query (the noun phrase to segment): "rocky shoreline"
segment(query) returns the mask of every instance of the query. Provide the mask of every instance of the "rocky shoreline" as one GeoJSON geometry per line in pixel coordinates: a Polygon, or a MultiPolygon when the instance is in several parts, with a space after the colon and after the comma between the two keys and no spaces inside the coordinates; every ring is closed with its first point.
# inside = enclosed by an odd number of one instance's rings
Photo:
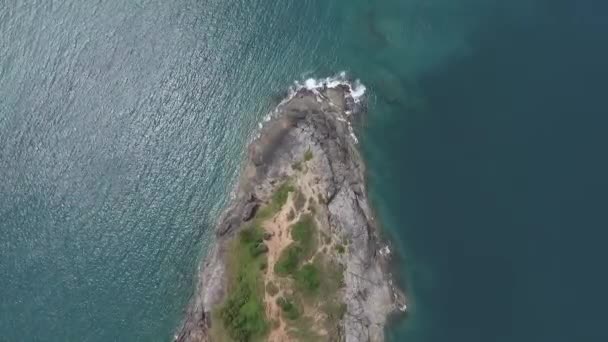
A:
{"type": "Polygon", "coordinates": [[[395,287],[388,266],[390,256],[380,239],[377,224],[373,218],[365,186],[365,170],[351,126],[351,121],[364,114],[364,108],[353,98],[353,89],[345,84],[312,88],[301,87],[278,106],[275,115],[262,127],[259,137],[249,145],[248,157],[231,202],[219,219],[216,228],[216,242],[199,268],[199,278],[196,291],[187,310],[185,318],[174,340],[180,342],[211,341],[212,311],[226,297],[227,283],[226,259],[230,252],[229,243],[243,226],[255,216],[258,208],[270,202],[272,194],[280,183],[298,173],[294,168],[306,152],[315,157],[307,162],[309,188],[318,196],[316,219],[328,232],[344,241],[348,252],[333,257],[344,266],[344,286],[341,292],[346,310],[341,322],[340,341],[384,341],[384,328],[390,315],[405,309],[405,300],[401,291],[395,287]]]}

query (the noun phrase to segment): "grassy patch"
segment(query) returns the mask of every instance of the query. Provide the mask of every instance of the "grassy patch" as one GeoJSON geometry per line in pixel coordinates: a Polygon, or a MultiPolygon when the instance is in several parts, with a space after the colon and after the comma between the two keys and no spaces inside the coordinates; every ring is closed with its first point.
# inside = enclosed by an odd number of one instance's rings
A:
{"type": "Polygon", "coordinates": [[[255,217],[258,223],[266,219],[270,218],[279,211],[285,204],[288,198],[290,192],[296,191],[295,187],[288,181],[286,181],[279,186],[272,195],[269,204],[263,207],[258,210],[255,217]]]}
{"type": "Polygon", "coordinates": [[[331,341],[338,341],[341,339],[328,339],[321,336],[314,332],[311,328],[314,323],[312,318],[308,317],[301,317],[296,321],[292,322],[289,327],[288,333],[291,338],[296,341],[305,342],[331,341]]]}
{"type": "Polygon", "coordinates": [[[292,166],[293,169],[298,171],[302,171],[302,163],[300,162],[295,162],[297,163],[293,163],[292,166]]]}
{"type": "Polygon", "coordinates": [[[340,298],[339,294],[344,285],[344,270],[343,266],[327,258],[320,258],[314,261],[319,270],[320,278],[320,284],[315,296],[321,307],[321,311],[327,316],[324,322],[324,328],[327,332],[328,336],[336,338],[340,335],[340,331],[339,323],[346,312],[346,306],[340,298]]]}
{"type": "Polygon", "coordinates": [[[312,160],[313,156],[313,154],[310,148],[304,153],[304,161],[307,162],[311,160],[312,160]]]}
{"type": "Polygon", "coordinates": [[[284,276],[291,275],[295,274],[296,271],[302,261],[303,257],[302,249],[298,243],[292,243],[282,251],[274,267],[274,272],[279,275],[284,276]]]}
{"type": "Polygon", "coordinates": [[[297,302],[310,307],[315,307],[322,316],[321,321],[301,313],[297,319],[288,321],[288,333],[295,341],[337,341],[341,339],[340,322],[343,318],[347,308],[341,298],[341,289],[343,285],[343,274],[344,270],[341,265],[322,255],[317,255],[312,263],[307,264],[299,268],[294,278],[294,291],[291,301],[295,306],[297,302]],[[326,332],[325,336],[320,336],[317,330],[319,328],[326,332]]]}
{"type": "Polygon", "coordinates": [[[289,192],[293,192],[297,189],[287,181],[280,185],[275,191],[272,196],[271,203],[271,207],[276,211],[280,210],[286,202],[288,198],[289,192]]]}
{"type": "Polygon", "coordinates": [[[305,257],[310,257],[315,252],[316,248],[317,228],[314,219],[311,215],[303,215],[291,228],[291,235],[294,241],[296,241],[302,248],[305,257]]]}
{"type": "Polygon", "coordinates": [[[217,314],[223,326],[218,330],[224,336],[219,339],[223,340],[249,341],[266,334],[268,327],[263,299],[264,286],[260,274],[260,270],[266,262],[265,254],[259,252],[263,241],[263,233],[259,226],[254,224],[250,227],[244,229],[239,233],[238,237],[231,242],[232,246],[227,266],[229,275],[228,294],[224,302],[219,308],[217,314]]]}
{"type": "Polygon", "coordinates": [[[296,284],[301,290],[307,294],[315,294],[320,286],[320,272],[318,268],[315,264],[306,264],[299,270],[297,272],[295,276],[296,284]]]}
{"type": "Polygon", "coordinates": [[[275,264],[274,271],[277,274],[281,276],[286,276],[288,275],[295,276],[298,269],[306,259],[312,256],[316,249],[316,226],[311,215],[303,215],[296,223],[291,226],[291,234],[294,242],[284,249],[275,264]]]}

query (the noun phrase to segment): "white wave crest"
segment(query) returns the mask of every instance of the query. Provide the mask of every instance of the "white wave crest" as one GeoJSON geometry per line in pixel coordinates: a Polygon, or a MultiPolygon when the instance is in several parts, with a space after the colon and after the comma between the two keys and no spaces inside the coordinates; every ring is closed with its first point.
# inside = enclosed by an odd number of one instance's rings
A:
{"type": "MultiPolygon", "coordinates": [[[[318,91],[329,88],[335,88],[340,86],[347,87],[349,91],[347,92],[346,96],[351,98],[355,105],[358,105],[364,97],[367,89],[364,84],[357,79],[353,80],[349,79],[345,71],[342,71],[335,76],[315,79],[316,78],[308,78],[303,81],[298,80],[294,81],[293,85],[289,87],[287,96],[278,104],[274,111],[264,117],[263,122],[269,121],[273,116],[279,112],[281,107],[288,102],[293,99],[300,90],[305,89],[309,90],[316,94],[316,98],[318,102],[321,102],[320,93],[318,91]]],[[[358,144],[358,140],[350,123],[350,121],[345,118],[339,118],[339,120],[347,122],[350,135],[354,142],[358,144]]],[[[352,114],[352,110],[347,110],[343,113],[348,117],[352,114]]],[[[261,122],[257,124],[260,129],[263,127],[263,123],[261,122]]],[[[259,131],[256,137],[259,138],[259,131]]]]}
{"type": "Polygon", "coordinates": [[[359,103],[365,94],[366,88],[358,79],[351,82],[347,77],[346,71],[342,71],[337,75],[330,77],[317,79],[313,78],[307,78],[304,82],[296,81],[294,82],[294,86],[290,88],[290,95],[288,99],[292,97],[299,89],[307,89],[313,91],[318,91],[319,89],[330,88],[335,88],[339,86],[344,86],[348,87],[350,95],[355,103],[359,103]]]}

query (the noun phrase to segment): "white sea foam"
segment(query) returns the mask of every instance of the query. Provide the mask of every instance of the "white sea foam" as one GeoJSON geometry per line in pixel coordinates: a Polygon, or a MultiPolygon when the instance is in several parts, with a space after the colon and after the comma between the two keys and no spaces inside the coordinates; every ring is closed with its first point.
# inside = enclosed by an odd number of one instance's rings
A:
{"type": "Polygon", "coordinates": [[[315,92],[326,87],[329,88],[334,88],[340,86],[346,86],[349,88],[349,92],[355,103],[359,103],[361,99],[365,94],[366,88],[358,79],[352,82],[348,79],[345,71],[341,71],[338,75],[331,77],[317,79],[313,78],[307,78],[304,82],[296,81],[294,83],[294,87],[292,87],[293,92],[288,97],[288,99],[294,95],[299,90],[304,88],[315,92]]]}
{"type": "Polygon", "coordinates": [[[380,249],[379,254],[384,257],[389,256],[391,253],[391,251],[388,245],[385,245],[384,247],[380,249]]]}
{"type": "MultiPolygon", "coordinates": [[[[306,89],[311,91],[316,95],[316,99],[319,103],[321,101],[320,94],[320,90],[328,88],[335,88],[341,86],[346,86],[349,90],[346,96],[352,98],[353,102],[357,105],[360,103],[366,92],[366,87],[357,79],[353,81],[349,80],[345,71],[343,71],[334,76],[316,79],[314,78],[308,78],[303,81],[296,80],[291,87],[289,87],[287,96],[278,104],[274,111],[266,116],[263,121],[266,122],[270,120],[275,114],[279,112],[281,107],[295,97],[299,90],[306,89]]],[[[344,121],[348,123],[349,133],[355,143],[359,142],[350,123],[350,121],[345,118],[339,118],[340,121],[344,121]]],[[[348,116],[352,115],[352,110],[347,110],[343,113],[348,116]]],[[[263,124],[259,123],[260,129],[263,124]]],[[[255,135],[259,138],[259,133],[255,135]]]]}

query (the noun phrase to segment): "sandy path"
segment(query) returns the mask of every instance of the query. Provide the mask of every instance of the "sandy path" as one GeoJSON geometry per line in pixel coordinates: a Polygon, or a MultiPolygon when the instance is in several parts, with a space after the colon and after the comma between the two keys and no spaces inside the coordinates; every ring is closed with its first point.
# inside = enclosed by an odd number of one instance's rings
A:
{"type": "MultiPolygon", "coordinates": [[[[272,281],[277,287],[281,283],[274,273],[274,266],[283,250],[293,242],[289,233],[288,228],[291,223],[287,218],[288,213],[293,207],[293,193],[290,193],[287,201],[278,214],[274,218],[267,221],[263,224],[265,231],[272,234],[272,238],[266,242],[268,249],[268,267],[265,276],[265,285],[272,281]]],[[[276,299],[282,295],[282,289],[275,296],[271,296],[265,291],[266,312],[268,317],[279,322],[279,327],[271,330],[268,341],[273,342],[279,342],[290,341],[286,331],[286,324],[280,315],[281,311],[280,307],[276,304],[276,299]]]]}
{"type": "MultiPolygon", "coordinates": [[[[266,286],[270,281],[279,287],[279,292],[273,296],[265,292],[266,313],[268,318],[279,323],[278,327],[271,327],[271,331],[268,337],[268,341],[273,342],[286,342],[291,340],[287,332],[287,324],[283,319],[281,313],[281,308],[276,304],[276,299],[284,295],[281,286],[285,279],[279,279],[274,273],[274,266],[283,250],[293,242],[289,230],[290,225],[296,222],[302,214],[309,212],[306,205],[299,212],[295,210],[294,199],[296,193],[290,192],[286,203],[276,215],[263,223],[264,230],[272,235],[271,239],[265,242],[268,247],[267,259],[268,267],[263,279],[266,286]],[[290,221],[287,217],[292,210],[296,213],[295,217],[290,221]]],[[[298,174],[295,180],[296,187],[301,191],[304,198],[316,198],[318,192],[313,188],[314,180],[312,176],[313,172],[308,172],[308,166],[305,166],[305,170],[302,174],[298,174]]],[[[317,316],[313,313],[313,317],[317,316]]]]}

